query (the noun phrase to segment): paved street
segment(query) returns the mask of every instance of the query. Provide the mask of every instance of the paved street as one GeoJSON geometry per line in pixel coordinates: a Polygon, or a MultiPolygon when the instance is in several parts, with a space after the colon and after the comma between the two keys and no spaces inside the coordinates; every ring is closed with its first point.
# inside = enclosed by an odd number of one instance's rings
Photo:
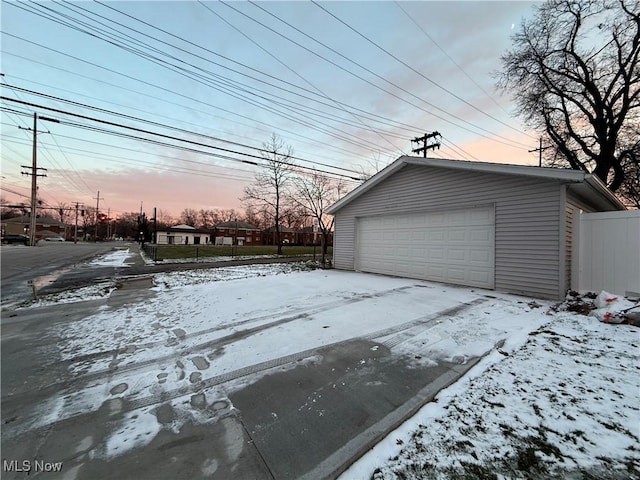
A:
{"type": "Polygon", "coordinates": [[[116,244],[112,243],[81,243],[75,244],[71,242],[47,242],[41,241],[34,247],[27,247],[20,245],[0,245],[1,282],[2,306],[32,298],[32,287],[27,283],[39,278],[44,282],[48,276],[56,278],[65,271],[71,270],[73,266],[95,256],[112,250],[116,244]]]}

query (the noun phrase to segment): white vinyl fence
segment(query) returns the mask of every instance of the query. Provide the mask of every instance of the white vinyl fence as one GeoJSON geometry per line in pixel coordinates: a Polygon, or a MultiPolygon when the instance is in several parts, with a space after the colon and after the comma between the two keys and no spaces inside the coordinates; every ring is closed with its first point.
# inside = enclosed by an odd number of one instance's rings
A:
{"type": "Polygon", "coordinates": [[[640,296],[640,210],[629,211],[602,212],[596,213],[576,213],[573,220],[572,274],[572,289],[581,292],[591,291],[596,292],[603,290],[619,295],[640,296]]]}

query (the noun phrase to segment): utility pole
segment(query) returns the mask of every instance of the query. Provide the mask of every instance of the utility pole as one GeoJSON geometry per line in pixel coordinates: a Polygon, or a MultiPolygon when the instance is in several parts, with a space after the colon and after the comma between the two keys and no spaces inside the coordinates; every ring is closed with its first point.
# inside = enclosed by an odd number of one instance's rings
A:
{"type": "Polygon", "coordinates": [[[98,189],[97,195],[98,196],[93,199],[96,199],[97,203],[96,203],[95,224],[94,244],[96,241],[97,243],[98,229],[98,224],[99,206],[99,202],[101,199],[104,200],[104,197],[100,197],[100,193],[98,189]]]}
{"type": "Polygon", "coordinates": [[[440,148],[440,143],[437,142],[429,145],[427,143],[428,139],[436,137],[441,137],[441,135],[437,130],[429,134],[425,133],[423,137],[417,137],[412,140],[412,143],[419,143],[417,144],[423,143],[423,146],[412,150],[412,152],[417,153],[423,152],[423,157],[427,159],[427,150],[431,149],[440,148]]]}
{"type": "Polygon", "coordinates": [[[539,147],[536,149],[528,150],[529,153],[538,152],[539,152],[539,167],[542,167],[542,154],[543,150],[550,148],[549,146],[545,147],[542,146],[542,137],[540,137],[539,142],[539,147]]]}
{"type": "Polygon", "coordinates": [[[108,208],[107,219],[107,239],[110,239],[111,235],[111,225],[110,212],[110,208],[108,208]]]}
{"type": "Polygon", "coordinates": [[[77,201],[75,204],[75,219],[74,238],[74,244],[77,244],[78,221],[78,214],[79,204],[77,201]]]}
{"type": "MultiPolygon", "coordinates": [[[[29,242],[30,246],[35,246],[36,242],[36,220],[37,214],[36,210],[37,204],[37,177],[43,177],[47,175],[44,173],[38,173],[38,170],[46,171],[46,168],[41,168],[37,167],[37,126],[38,116],[37,112],[34,112],[33,123],[33,127],[32,166],[22,166],[22,168],[30,169],[32,172],[22,172],[23,175],[29,175],[32,177],[31,188],[31,212],[29,232],[29,242]]],[[[45,120],[59,123],[58,120],[46,117],[40,117],[40,120],[45,120]]]]}

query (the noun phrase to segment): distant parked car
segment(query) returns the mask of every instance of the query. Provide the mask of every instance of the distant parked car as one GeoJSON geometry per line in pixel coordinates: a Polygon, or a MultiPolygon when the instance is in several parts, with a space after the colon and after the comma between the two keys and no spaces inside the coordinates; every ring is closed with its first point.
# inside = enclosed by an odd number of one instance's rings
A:
{"type": "Polygon", "coordinates": [[[29,237],[25,235],[21,234],[15,234],[7,233],[2,236],[1,243],[6,244],[11,244],[18,243],[26,245],[30,244],[29,243],[29,237]]]}
{"type": "Polygon", "coordinates": [[[66,240],[62,237],[58,236],[51,236],[49,237],[45,237],[44,239],[45,241],[56,242],[63,242],[66,240]]]}

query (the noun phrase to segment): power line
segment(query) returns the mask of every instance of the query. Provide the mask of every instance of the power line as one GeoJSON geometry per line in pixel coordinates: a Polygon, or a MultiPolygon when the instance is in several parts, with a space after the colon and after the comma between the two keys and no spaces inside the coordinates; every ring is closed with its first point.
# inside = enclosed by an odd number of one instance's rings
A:
{"type": "MultiPolygon", "coordinates": [[[[270,29],[270,30],[315,55],[318,56],[326,61],[366,82],[375,87],[413,106],[422,110],[431,115],[433,115],[440,119],[477,135],[480,135],[489,139],[509,146],[514,146],[510,144],[482,134],[478,134],[478,133],[455,123],[447,119],[434,114],[432,111],[425,110],[418,106],[386,90],[356,74],[336,64],[330,60],[305,47],[274,30],[270,29]]],[[[96,2],[103,6],[146,25],[150,27],[163,32],[173,37],[202,49],[227,60],[243,66],[245,68],[247,68],[272,78],[277,78],[270,75],[238,62],[232,60],[215,52],[195,44],[181,37],[177,36],[137,18],[133,16],[120,11],[108,5],[106,5],[100,2],[96,2]]],[[[467,123],[477,129],[485,131],[493,136],[502,138],[508,142],[519,143],[483,128],[454,115],[418,97],[403,89],[407,93],[435,108],[463,122],[467,123]]],[[[179,47],[167,43],[157,39],[144,33],[127,26],[125,26],[120,23],[110,19],[106,19],[112,22],[122,26],[125,28],[130,29],[145,36],[156,40],[192,55],[196,56],[223,68],[229,69],[229,67],[224,66],[198,55],[196,55],[179,47]]],[[[278,78],[277,80],[304,90],[309,92],[314,93],[304,88],[278,78]]],[[[243,13],[238,12],[269,29],[270,28],[243,13]]],[[[385,78],[381,77],[370,70],[366,70],[384,80],[389,83],[385,78]]],[[[246,74],[230,68],[230,70],[246,76],[246,74]]],[[[264,83],[264,81],[253,77],[249,77],[256,80],[264,83]]],[[[102,18],[106,18],[92,12],[92,14],[100,16],[102,18]]],[[[391,84],[398,88],[402,88],[394,84],[391,84]]],[[[362,68],[367,68],[357,64],[362,68]]],[[[520,144],[525,146],[524,144],[520,144]]]]}
{"type": "MultiPolygon", "coordinates": [[[[139,117],[129,115],[71,100],[43,93],[30,90],[7,84],[7,87],[13,89],[52,100],[64,102],[77,107],[85,108],[115,116],[144,123],[151,125],[205,138],[215,141],[218,141],[246,148],[269,154],[274,153],[266,149],[223,139],[205,134],[199,133],[139,117]]],[[[336,169],[352,173],[358,173],[357,171],[341,167],[336,167],[332,165],[310,160],[295,156],[292,156],[293,159],[322,166],[336,169]]],[[[263,159],[263,157],[227,150],[227,151],[256,158],[263,159]]],[[[218,147],[210,147],[224,150],[226,150],[218,147]]]]}
{"type": "Polygon", "coordinates": [[[502,106],[480,85],[476,81],[472,76],[468,74],[466,70],[452,58],[438,42],[407,12],[397,0],[393,0],[395,4],[428,39],[451,61],[474,85],[484,93],[487,98],[488,98],[505,113],[508,114],[502,106]]]}
{"type": "MultiPolygon", "coordinates": [[[[165,147],[176,148],[186,151],[256,166],[263,164],[256,162],[200,150],[189,147],[182,146],[147,138],[74,122],[63,120],[59,120],[60,124],[86,129],[100,133],[104,133],[130,139],[146,142],[165,147]]],[[[216,149],[231,153],[247,156],[258,159],[264,160],[263,157],[211,146],[203,143],[184,139],[125,125],[115,123],[65,111],[21,101],[15,100],[13,101],[37,108],[41,108],[63,114],[94,121],[105,124],[131,130],[142,133],[145,133],[168,139],[181,141],[185,143],[216,149]]],[[[341,177],[353,180],[359,180],[361,178],[335,172],[329,172],[310,167],[302,166],[298,165],[299,168],[335,177],[341,177]]],[[[1,108],[6,111],[6,106],[1,108]]],[[[6,97],[0,97],[0,99],[6,99],[6,97]]]]}
{"type": "MultiPolygon", "coordinates": [[[[100,160],[108,159],[113,162],[127,165],[140,166],[149,166],[159,171],[161,170],[176,173],[182,173],[221,179],[242,181],[245,182],[252,178],[249,176],[244,176],[227,174],[213,173],[177,165],[172,167],[164,165],[160,168],[157,163],[142,160],[135,158],[109,155],[88,150],[65,146],[64,150],[70,153],[82,154],[82,158],[92,158],[100,160]]],[[[94,145],[107,146],[123,150],[135,152],[139,152],[139,150],[123,147],[119,145],[108,144],[76,137],[62,135],[63,138],[77,140],[94,145]]],[[[216,166],[193,160],[187,160],[159,154],[154,155],[167,158],[178,161],[211,167],[216,166]]],[[[13,140],[12,143],[16,143],[22,145],[29,145],[26,143],[13,140]]],[[[7,136],[8,140],[16,137],[7,136]]],[[[220,167],[218,168],[230,169],[230,167],[220,167]]]]}
{"type": "MultiPolygon", "coordinates": [[[[134,131],[138,133],[143,133],[156,136],[163,138],[213,149],[257,159],[264,160],[264,157],[215,146],[210,145],[200,142],[185,139],[148,130],[130,126],[66,111],[33,103],[17,100],[2,96],[0,96],[0,100],[5,100],[14,102],[34,108],[39,108],[51,111],[60,114],[72,116],[78,118],[134,131]]],[[[228,159],[234,161],[251,165],[259,166],[260,164],[254,161],[234,158],[229,157],[228,159]]],[[[59,123],[97,130],[97,128],[67,121],[62,121],[59,123]]],[[[309,161],[310,162],[331,168],[351,172],[350,170],[340,167],[336,167],[315,162],[309,161]]],[[[319,172],[352,178],[348,175],[331,172],[321,171],[319,172]]],[[[259,149],[264,153],[278,153],[263,149],[259,149]]],[[[109,132],[114,134],[125,135],[117,132],[109,132]]],[[[311,167],[307,167],[301,166],[301,168],[311,169],[311,167]]],[[[141,140],[150,141],[149,139],[144,139],[140,137],[141,140]]],[[[201,153],[210,154],[209,152],[199,152],[201,153]]],[[[314,168],[313,171],[319,171],[314,168]]],[[[171,146],[169,143],[165,145],[171,146]]]]}
{"type": "MultiPolygon", "coordinates": [[[[202,83],[221,92],[240,100],[259,107],[288,119],[304,124],[308,127],[336,137],[348,143],[351,143],[362,148],[367,148],[366,144],[355,141],[342,135],[343,131],[327,124],[322,122],[308,123],[301,117],[293,118],[276,109],[272,108],[260,103],[256,103],[243,95],[231,93],[223,87],[217,86],[213,86],[209,83],[211,80],[207,78],[205,83],[201,75],[172,64],[137,49],[126,46],[113,40],[114,36],[110,31],[106,32],[84,22],[74,20],[91,29],[112,39],[107,39],[78,27],[76,24],[70,24],[51,17],[50,15],[44,15],[22,8],[25,10],[62,25],[92,36],[137,55],[141,56],[147,60],[169,69],[192,80],[202,83]],[[339,133],[332,133],[317,126],[318,123],[331,129],[335,129],[339,133]]],[[[218,75],[191,64],[136,39],[127,34],[123,34],[129,39],[137,44],[150,49],[162,55],[214,76],[218,77],[218,75]]],[[[88,12],[128,29],[132,30],[160,42],[181,50],[188,54],[193,55],[192,53],[163,41],[150,36],[144,33],[102,16],[89,11],[81,7],[74,7],[88,12]]],[[[38,5],[38,7],[55,13],[65,18],[72,18],[65,14],[56,11],[46,6],[38,5]]],[[[258,96],[255,92],[248,90],[244,92],[254,96],[258,96]]],[[[271,98],[261,97],[268,101],[274,103],[271,98]]],[[[92,19],[103,26],[105,24],[92,19]]],[[[87,18],[87,15],[80,14],[87,18]]]]}
{"type": "MultiPolygon", "coordinates": [[[[266,125],[273,127],[273,124],[267,123],[245,115],[211,104],[205,101],[193,98],[175,91],[160,86],[152,83],[117,71],[103,66],[57,50],[6,32],[3,32],[4,34],[18,39],[27,43],[35,45],[39,47],[59,54],[87,64],[141,83],[158,89],[174,95],[180,96],[198,103],[206,105],[237,116],[266,125]]],[[[351,152],[355,155],[359,155],[357,153],[351,152]]],[[[284,129],[280,128],[280,130],[287,131],[284,129]]],[[[366,146],[362,145],[363,149],[366,146]]],[[[311,128],[318,129],[311,126],[311,128]]]]}
{"type": "MultiPolygon", "coordinates": [[[[104,41],[112,45],[139,56],[158,65],[173,71],[190,79],[226,94],[232,97],[281,116],[286,119],[294,121],[305,125],[308,127],[339,138],[344,141],[364,148],[367,145],[352,140],[339,134],[332,133],[317,126],[318,123],[332,129],[335,128],[323,122],[317,122],[313,124],[306,122],[303,118],[297,117],[292,117],[285,113],[261,103],[249,99],[243,95],[232,93],[227,89],[223,87],[211,85],[211,80],[207,78],[186,69],[167,62],[151,55],[140,50],[125,46],[112,40],[103,38],[95,34],[82,29],[75,25],[62,22],[48,16],[43,17],[50,20],[104,41]]],[[[159,52],[163,55],[186,64],[192,67],[214,76],[214,74],[169,55],[164,52],[159,52]]],[[[39,7],[51,11],[68,18],[68,16],[44,6],[39,7]]],[[[141,44],[157,52],[158,50],[133,38],[136,43],[141,44]]],[[[97,30],[90,25],[86,27],[97,30]]],[[[252,92],[246,92],[255,96],[256,94],[252,92]]],[[[265,99],[271,101],[271,99],[265,99]]]]}
{"type": "Polygon", "coordinates": [[[497,118],[472,104],[448,89],[433,80],[417,70],[363,34],[347,23],[319,4],[318,4],[316,0],[310,0],[313,4],[322,10],[355,33],[389,56],[432,84],[480,113],[505,126],[519,133],[527,133],[521,131],[497,118]]]}
{"type": "MultiPolygon", "coordinates": [[[[198,0],[198,3],[229,25],[263,51],[273,58],[279,63],[299,78],[319,92],[322,96],[333,102],[335,101],[322,90],[310,81],[277,57],[234,25],[232,24],[200,0],[198,0]]],[[[345,112],[350,114],[366,129],[371,131],[390,144],[394,149],[398,148],[381,133],[374,130],[359,117],[353,113],[348,111],[343,107],[341,107],[339,103],[335,102],[335,104],[345,112]]],[[[239,11],[223,1],[219,2],[237,12],[239,11]]]]}
{"type": "MultiPolygon", "coordinates": [[[[221,0],[221,3],[277,35],[283,38],[345,72],[386,93],[420,110],[441,120],[475,134],[480,135],[498,143],[506,143],[479,133],[457,124],[448,119],[438,115],[415,104],[351,71],[316,52],[295,41],[276,30],[231,6],[221,0]]],[[[402,87],[382,76],[363,66],[357,62],[347,57],[321,42],[306,34],[283,20],[282,22],[350,62],[355,64],[377,78],[389,84],[435,109],[475,128],[488,133],[492,135],[514,143],[518,143],[466,120],[441,108],[410,92],[402,87]]],[[[274,17],[280,20],[277,16],[270,13],[262,9],[274,17]]]]}
{"type": "MultiPolygon", "coordinates": [[[[144,92],[128,88],[99,79],[41,62],[16,54],[4,51],[4,55],[11,55],[33,63],[41,65],[60,71],[101,83],[109,86],[140,95],[165,103],[183,108],[187,108],[196,112],[222,119],[227,122],[236,123],[245,127],[254,128],[270,133],[274,131],[271,129],[262,129],[253,125],[246,124],[202,110],[192,106],[188,106],[159,97],[154,96],[144,92]]],[[[300,134],[297,132],[281,128],[278,129],[289,134],[309,141],[313,143],[321,143],[325,149],[339,150],[360,157],[361,155],[341,147],[334,146],[300,134]]],[[[26,79],[13,75],[12,77],[40,85],[42,85],[83,96],[85,95],[59,88],[26,79]]],[[[96,99],[102,102],[110,103],[130,109],[141,111],[145,113],[151,113],[133,107],[120,105],[101,99],[96,99]]],[[[177,95],[192,100],[196,101],[196,99],[174,92],[177,95]]],[[[255,120],[256,123],[266,125],[271,127],[274,125],[255,120]]],[[[219,108],[205,102],[197,101],[213,108],[219,108]]],[[[249,119],[251,118],[235,113],[234,114],[243,118],[249,119]]],[[[185,123],[205,128],[200,125],[197,125],[181,120],[185,123]]],[[[154,114],[155,115],[171,119],[170,117],[154,114]]],[[[332,159],[323,155],[316,155],[329,159],[332,159]]],[[[224,108],[220,110],[226,111],[224,108]]],[[[95,98],[86,96],[90,98],[95,98]]]]}

